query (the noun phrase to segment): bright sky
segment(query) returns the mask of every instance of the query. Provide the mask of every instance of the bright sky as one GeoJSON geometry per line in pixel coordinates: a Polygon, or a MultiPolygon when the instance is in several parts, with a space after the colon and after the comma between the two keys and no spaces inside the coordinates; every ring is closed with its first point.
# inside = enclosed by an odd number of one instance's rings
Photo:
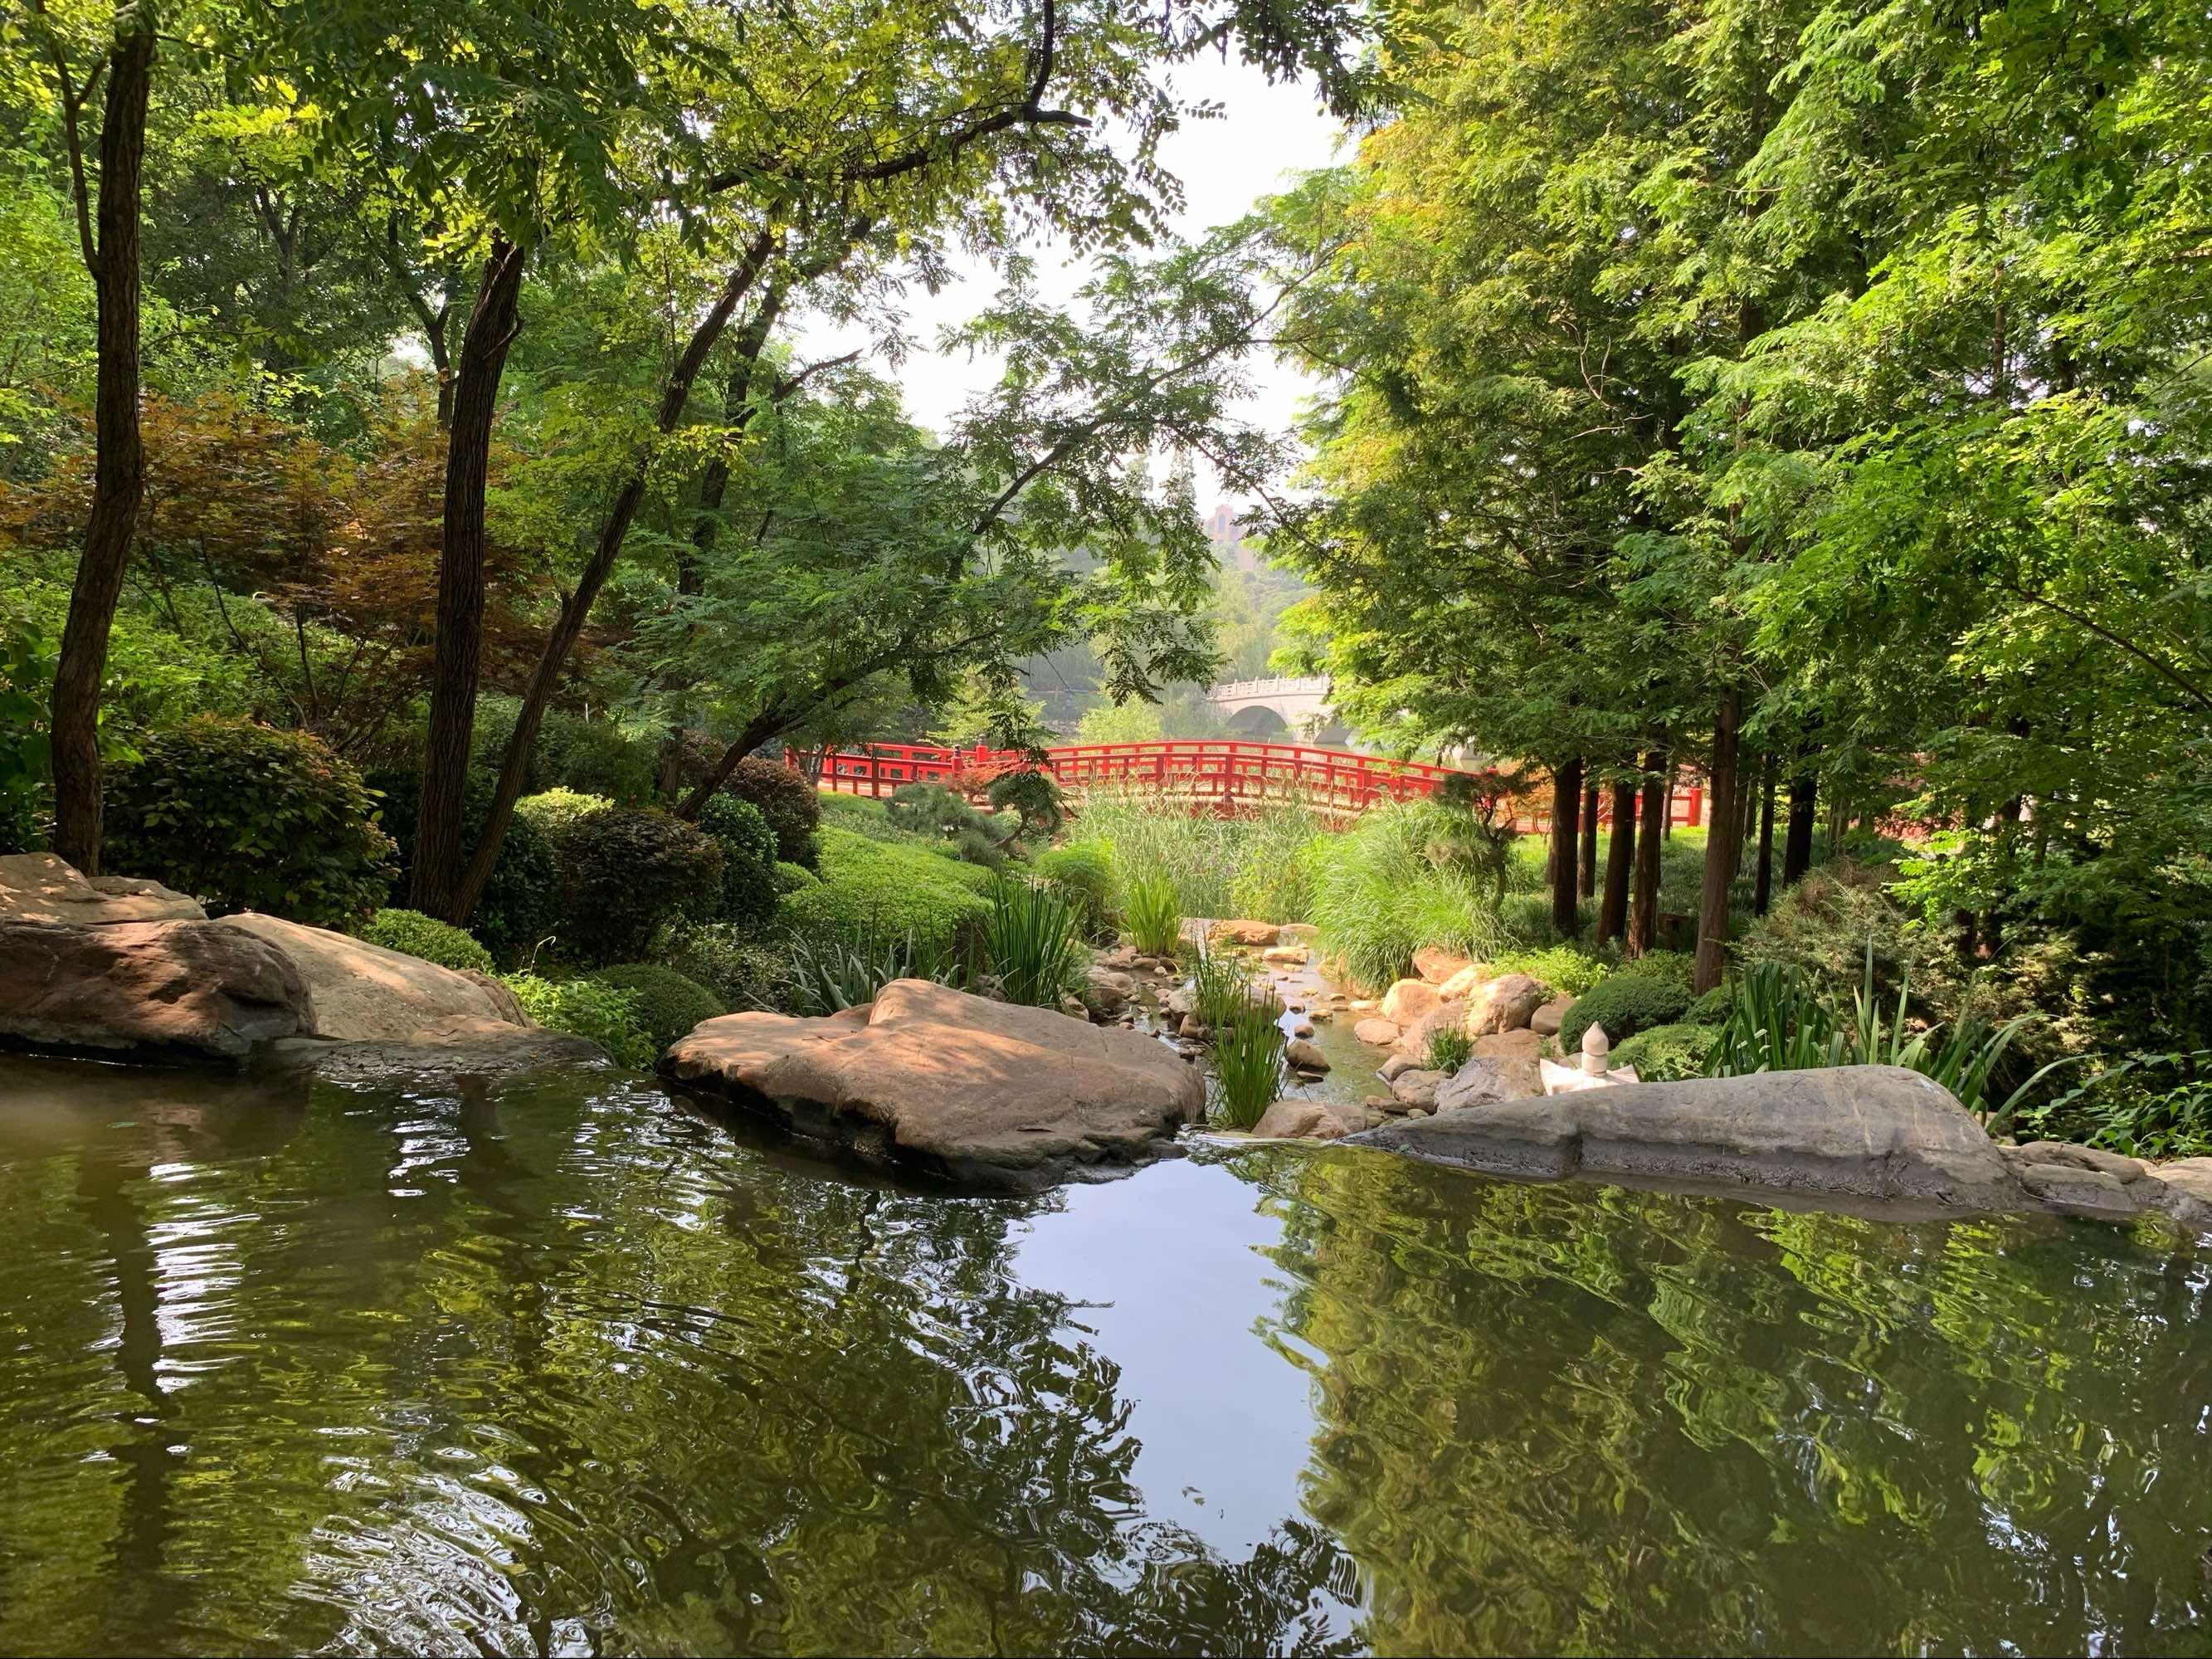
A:
{"type": "MultiPolygon", "coordinates": [[[[1189,123],[1163,143],[1163,162],[1184,185],[1186,207],[1170,222],[1175,233],[1190,239],[1244,216],[1257,198],[1276,192],[1294,173],[1328,165],[1336,159],[1342,125],[1319,106],[1309,88],[1296,84],[1270,86],[1258,70],[1209,58],[1179,67],[1171,83],[1186,99],[1212,100],[1223,106],[1219,118],[1189,123]]],[[[919,349],[908,356],[898,373],[906,403],[915,419],[939,429],[969,395],[995,381],[998,365],[986,358],[919,349]]],[[[961,262],[962,278],[933,295],[918,290],[908,301],[907,334],[926,349],[945,326],[959,324],[988,303],[997,289],[996,276],[983,260],[961,262]]],[[[1256,422],[1279,428],[1287,426],[1309,382],[1296,372],[1263,358],[1252,365],[1259,392],[1242,413],[1256,422]]],[[[803,325],[798,355],[802,361],[833,355],[866,344],[866,333],[811,317],[803,325]]],[[[1040,289],[1050,299],[1072,295],[1082,270],[1049,244],[1030,250],[1037,260],[1040,289]]],[[[1222,498],[1218,482],[1201,463],[1198,478],[1202,510],[1222,498]]]]}

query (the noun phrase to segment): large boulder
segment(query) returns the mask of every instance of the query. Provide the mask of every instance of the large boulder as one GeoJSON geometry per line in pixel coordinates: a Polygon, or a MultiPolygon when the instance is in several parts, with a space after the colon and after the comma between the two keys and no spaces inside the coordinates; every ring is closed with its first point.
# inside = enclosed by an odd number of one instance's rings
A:
{"type": "Polygon", "coordinates": [[[28,921],[82,927],[130,922],[205,920],[205,911],[197,901],[152,880],[109,875],[88,880],[64,860],[47,852],[0,856],[0,921],[28,921]]]}
{"type": "Polygon", "coordinates": [[[261,1042],[313,1034],[313,1006],[301,972],[283,954],[250,933],[204,920],[180,919],[75,926],[52,921],[0,920],[0,1038],[22,1045],[165,1060],[202,1058],[242,1060],[261,1042]]]}
{"type": "Polygon", "coordinates": [[[1361,1042],[1376,1047],[1388,1047],[1397,1043],[1401,1035],[1401,1028],[1394,1022],[1378,1016],[1359,1019],[1353,1026],[1354,1036],[1361,1042]]]}
{"type": "Polygon", "coordinates": [[[1382,1018],[1403,1027],[1412,1024],[1439,1006],[1441,1000],[1437,987],[1423,980],[1407,979],[1395,981],[1382,998],[1379,1011],[1382,1018]]]}
{"type": "Polygon", "coordinates": [[[1856,1066],[1626,1086],[1510,1100],[1411,1123],[1389,1123],[1356,1137],[1358,1142],[1493,1174],[1554,1179],[1578,1176],[1698,1188],[1745,1188],[1948,1209],[1996,1211],[2019,1207],[2024,1196],[2008,1164],[1978,1124],[1945,1089],[1917,1073],[1891,1066],[1856,1066]]]}
{"type": "Polygon", "coordinates": [[[1478,1036],[1528,1027],[1534,1014],[1547,998],[1548,988],[1528,975],[1515,973],[1489,981],[1472,997],[1468,1027],[1470,1035],[1478,1036]]]}
{"type": "Polygon", "coordinates": [[[798,1133],[848,1148],[866,1158],[984,1190],[1029,1192],[1066,1179],[1097,1179],[1176,1152],[1177,1128],[1203,1112],[1204,1085],[1198,1071],[1152,1038],[1115,1027],[1097,1028],[1052,1011],[997,1003],[927,981],[906,979],[886,986],[860,1022],[747,1012],[709,1019],[670,1048],[661,1069],[670,1079],[768,1116],[798,1133]]]}
{"type": "Polygon", "coordinates": [[[1433,1106],[1438,1114],[1494,1106],[1499,1103],[1539,1096],[1544,1091],[1538,1061],[1529,1056],[1501,1055],[1473,1057],[1435,1091],[1433,1106]]]}
{"type": "Polygon", "coordinates": [[[1209,943],[1256,949],[1278,945],[1284,931],[1279,925],[1254,920],[1226,919],[1212,922],[1206,935],[1209,943]]]}
{"type": "Polygon", "coordinates": [[[209,921],[198,903],[155,883],[113,877],[85,881],[70,866],[48,854],[0,858],[0,1039],[20,1044],[159,1060],[206,1058],[238,1061],[289,1040],[411,1046],[436,1050],[482,1042],[516,1054],[518,1034],[536,1031],[506,985],[479,973],[458,972],[341,934],[252,913],[209,921]]]}
{"type": "Polygon", "coordinates": [[[1412,964],[1417,975],[1426,982],[1441,987],[1453,981],[1455,977],[1470,970],[1474,965],[1467,957],[1437,945],[1423,945],[1413,953],[1412,964]]]}
{"type": "Polygon", "coordinates": [[[1361,1132],[1368,1126],[1366,1109],[1350,1102],[1286,1098],[1273,1103],[1250,1131],[1255,1138],[1336,1139],[1361,1132]]]}
{"type": "Polygon", "coordinates": [[[235,931],[264,942],[294,967],[306,985],[312,1006],[310,1036],[340,1041],[446,1044],[483,1037],[506,1039],[532,1024],[507,986],[475,970],[455,970],[337,933],[249,911],[222,919],[209,927],[235,931]]]}

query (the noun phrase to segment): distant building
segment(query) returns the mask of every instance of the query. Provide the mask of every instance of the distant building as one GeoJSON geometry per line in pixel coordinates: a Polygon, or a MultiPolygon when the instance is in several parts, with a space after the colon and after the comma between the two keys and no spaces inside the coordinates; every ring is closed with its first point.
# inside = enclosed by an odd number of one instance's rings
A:
{"type": "Polygon", "coordinates": [[[1223,565],[1231,565],[1247,574],[1257,572],[1259,562],[1257,554],[1246,540],[1246,522],[1230,505],[1218,503],[1205,521],[1206,532],[1223,565]]]}

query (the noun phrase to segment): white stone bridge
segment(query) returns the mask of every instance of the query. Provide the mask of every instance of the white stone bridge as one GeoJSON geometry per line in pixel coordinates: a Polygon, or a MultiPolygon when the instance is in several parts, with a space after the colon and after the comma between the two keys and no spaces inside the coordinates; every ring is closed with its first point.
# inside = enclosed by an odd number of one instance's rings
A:
{"type": "Polygon", "coordinates": [[[1333,724],[1334,714],[1329,703],[1330,684],[1325,676],[1246,679],[1214,684],[1207,692],[1207,699],[1233,730],[1257,738],[1283,735],[1308,738],[1333,724]]]}

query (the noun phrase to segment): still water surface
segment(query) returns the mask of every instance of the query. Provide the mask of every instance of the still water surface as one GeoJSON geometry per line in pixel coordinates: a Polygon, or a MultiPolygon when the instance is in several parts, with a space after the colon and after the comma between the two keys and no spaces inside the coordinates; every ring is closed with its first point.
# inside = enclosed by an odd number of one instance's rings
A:
{"type": "Polygon", "coordinates": [[[2092,1224],[1898,1225],[1586,1188],[1516,1187],[1343,1149],[1206,1154],[1112,1183],[1018,1201],[906,1193],[842,1179],[605,1073],[455,1096],[245,1085],[140,1071],[0,1060],[0,1651],[683,1652],[2212,1651],[2212,1274],[2092,1224]]]}

